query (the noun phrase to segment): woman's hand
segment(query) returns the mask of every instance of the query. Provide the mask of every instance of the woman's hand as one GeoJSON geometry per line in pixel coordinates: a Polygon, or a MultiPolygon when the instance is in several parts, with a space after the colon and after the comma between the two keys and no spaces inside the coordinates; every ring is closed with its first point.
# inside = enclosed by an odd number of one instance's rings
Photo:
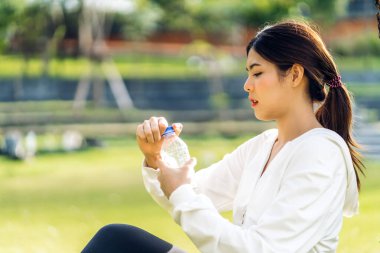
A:
{"type": "MultiPolygon", "coordinates": [[[[160,153],[162,144],[164,139],[161,137],[168,125],[167,120],[163,117],[151,117],[150,119],[145,121],[137,126],[136,133],[136,138],[140,149],[145,156],[145,160],[148,166],[156,169],[158,166],[157,161],[161,159],[160,153]]],[[[176,123],[172,125],[177,135],[179,135],[182,129],[182,124],[176,123]]]]}
{"type": "Polygon", "coordinates": [[[180,185],[187,184],[191,183],[191,176],[194,172],[194,168],[196,164],[196,159],[194,158],[189,159],[184,165],[179,168],[174,168],[170,167],[166,164],[161,159],[157,161],[158,167],[160,171],[158,175],[158,179],[161,185],[161,188],[168,200],[170,196],[180,185]]]}

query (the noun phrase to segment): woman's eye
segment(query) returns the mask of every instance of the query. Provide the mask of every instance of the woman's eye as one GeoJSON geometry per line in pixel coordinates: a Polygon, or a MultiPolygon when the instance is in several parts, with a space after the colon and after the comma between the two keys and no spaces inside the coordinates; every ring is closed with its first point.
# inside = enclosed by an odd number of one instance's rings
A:
{"type": "Polygon", "coordinates": [[[263,73],[261,72],[257,73],[252,75],[256,77],[257,77],[261,75],[263,73]]]}

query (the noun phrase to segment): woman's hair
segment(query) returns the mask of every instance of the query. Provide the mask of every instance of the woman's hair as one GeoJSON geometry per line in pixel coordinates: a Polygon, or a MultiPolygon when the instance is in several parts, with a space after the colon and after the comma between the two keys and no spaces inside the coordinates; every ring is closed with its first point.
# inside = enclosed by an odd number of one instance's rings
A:
{"type": "Polygon", "coordinates": [[[350,94],[346,87],[340,82],[340,77],[336,66],[331,56],[318,33],[305,23],[293,21],[287,21],[264,27],[248,44],[246,49],[247,55],[252,48],[262,57],[268,61],[276,65],[282,75],[295,64],[299,64],[303,66],[305,74],[309,82],[309,95],[313,101],[324,102],[316,113],[316,117],[323,127],[330,129],[336,132],[344,139],[348,146],[355,169],[358,190],[360,187],[359,171],[363,174],[364,167],[360,153],[356,149],[360,147],[354,139],[352,135],[352,111],[350,94]],[[328,92],[325,87],[325,84],[330,86],[328,92]]]}

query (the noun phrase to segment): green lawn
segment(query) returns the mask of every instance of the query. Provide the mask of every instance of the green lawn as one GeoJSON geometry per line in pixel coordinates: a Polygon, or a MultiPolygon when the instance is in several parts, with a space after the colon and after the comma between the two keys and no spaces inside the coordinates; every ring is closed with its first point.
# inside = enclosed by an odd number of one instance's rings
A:
{"type": "MultiPolygon", "coordinates": [[[[164,78],[188,78],[207,77],[208,66],[201,67],[194,65],[188,64],[188,56],[181,54],[177,56],[163,56],[143,54],[127,54],[114,57],[114,61],[122,76],[128,78],[140,78],[138,79],[151,78],[155,79],[164,78]]],[[[53,77],[76,79],[80,78],[88,69],[88,61],[84,58],[72,58],[58,59],[56,58],[51,60],[48,71],[48,74],[53,77]]],[[[380,67],[380,57],[368,56],[366,57],[336,57],[336,62],[340,71],[377,71],[380,67]]],[[[0,78],[14,78],[22,74],[23,62],[19,56],[10,55],[0,55],[0,78]]],[[[219,75],[246,75],[244,64],[245,64],[245,58],[230,58],[225,55],[216,61],[225,67],[219,71],[219,75]]],[[[27,76],[38,77],[42,74],[42,63],[41,59],[37,57],[33,57],[28,62],[28,66],[26,72],[27,76]]]]}
{"type": "MultiPolygon", "coordinates": [[[[140,168],[142,157],[137,148],[133,138],[126,139],[107,139],[107,148],[90,150],[74,153],[45,154],[25,163],[0,158],[0,248],[2,253],[16,253],[20,252],[37,253],[53,252],[58,253],[79,252],[96,231],[105,224],[114,223],[129,223],[143,228],[191,252],[197,252],[191,242],[165,211],[161,210],[144,190],[140,174],[140,168]]],[[[341,237],[339,253],[380,252],[380,198],[380,162],[368,162],[368,173],[361,196],[361,215],[351,219],[346,219],[341,237]]],[[[234,139],[225,139],[217,137],[196,137],[189,138],[183,137],[188,142],[192,155],[198,158],[198,169],[217,160],[248,138],[247,136],[234,139]]]]}
{"type": "MultiPolygon", "coordinates": [[[[195,67],[188,66],[186,62],[187,58],[183,57],[172,57],[160,56],[160,57],[144,55],[129,55],[121,57],[116,57],[114,61],[118,69],[123,77],[134,78],[176,78],[200,76],[205,76],[205,74],[200,71],[195,67]]],[[[65,59],[52,59],[48,71],[49,76],[63,78],[74,79],[78,79],[88,70],[89,62],[84,58],[69,58],[65,59]]],[[[5,78],[13,78],[19,76],[22,72],[23,62],[19,56],[0,55],[0,77],[5,78]]],[[[31,58],[28,62],[26,70],[26,75],[32,77],[39,77],[42,73],[42,61],[38,58],[31,58]]],[[[99,73],[99,69],[95,72],[99,73]]]]}

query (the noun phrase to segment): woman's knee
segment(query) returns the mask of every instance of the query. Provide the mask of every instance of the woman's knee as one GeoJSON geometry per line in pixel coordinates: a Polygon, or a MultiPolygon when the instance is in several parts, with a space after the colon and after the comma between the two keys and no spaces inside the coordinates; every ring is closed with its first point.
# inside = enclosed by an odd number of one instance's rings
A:
{"type": "Polygon", "coordinates": [[[166,242],[142,229],[131,225],[123,224],[110,224],[103,227],[98,231],[85,248],[81,253],[108,252],[145,252],[154,253],[156,252],[161,253],[168,252],[172,247],[171,243],[166,242]]]}
{"type": "Polygon", "coordinates": [[[113,234],[121,234],[119,233],[126,234],[132,232],[136,227],[130,225],[124,224],[109,224],[104,226],[96,233],[103,236],[105,235],[113,234]]]}
{"type": "Polygon", "coordinates": [[[134,238],[138,237],[141,232],[144,231],[140,229],[131,225],[123,224],[108,224],[100,229],[96,234],[95,237],[103,241],[118,241],[116,242],[134,240],[134,238]]]}
{"type": "Polygon", "coordinates": [[[110,224],[100,228],[90,241],[82,252],[83,253],[102,252],[106,252],[111,249],[115,248],[119,248],[121,243],[130,237],[133,233],[134,227],[129,225],[121,224],[110,224]]]}

